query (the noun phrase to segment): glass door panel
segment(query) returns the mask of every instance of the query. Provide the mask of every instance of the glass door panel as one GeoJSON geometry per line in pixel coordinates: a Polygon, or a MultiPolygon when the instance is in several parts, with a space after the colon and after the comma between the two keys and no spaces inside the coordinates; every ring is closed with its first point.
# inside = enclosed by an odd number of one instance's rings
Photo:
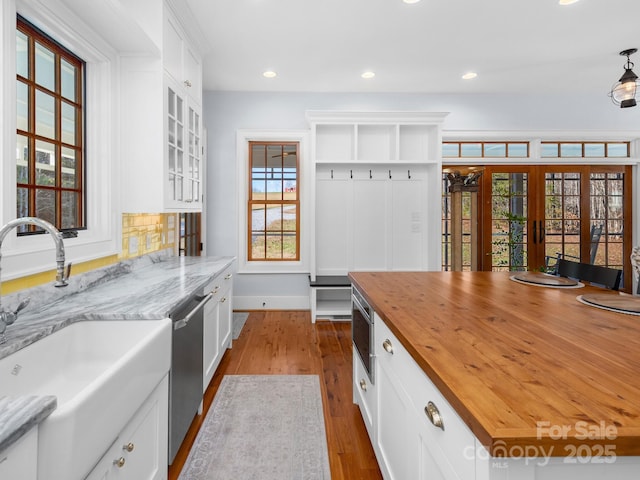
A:
{"type": "Polygon", "coordinates": [[[544,232],[543,237],[544,245],[545,265],[550,262],[556,263],[553,259],[560,255],[576,261],[580,261],[582,211],[581,204],[581,172],[544,172],[544,232]]]}
{"type": "Polygon", "coordinates": [[[498,171],[496,167],[488,167],[485,171],[482,178],[485,203],[489,208],[484,211],[483,237],[489,248],[485,248],[482,269],[487,270],[501,270],[512,271],[527,270],[529,263],[529,244],[530,240],[529,225],[530,210],[532,206],[529,201],[530,187],[530,173],[526,171],[498,171]]]}

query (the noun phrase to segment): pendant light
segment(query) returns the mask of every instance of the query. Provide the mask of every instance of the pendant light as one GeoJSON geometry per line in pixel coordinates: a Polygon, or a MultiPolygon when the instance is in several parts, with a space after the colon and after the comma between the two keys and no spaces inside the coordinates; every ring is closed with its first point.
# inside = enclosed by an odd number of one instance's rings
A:
{"type": "Polygon", "coordinates": [[[627,60],[624,73],[620,78],[618,82],[614,84],[609,95],[612,99],[613,103],[623,108],[636,106],[636,93],[638,85],[638,77],[632,70],[634,64],[630,61],[629,56],[637,52],[636,48],[620,51],[620,56],[626,56],[627,60]]]}

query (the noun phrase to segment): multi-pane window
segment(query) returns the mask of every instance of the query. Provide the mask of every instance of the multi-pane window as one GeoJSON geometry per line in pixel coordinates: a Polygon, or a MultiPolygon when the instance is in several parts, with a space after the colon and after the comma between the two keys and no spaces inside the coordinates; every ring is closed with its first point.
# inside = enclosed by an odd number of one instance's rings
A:
{"type": "Polygon", "coordinates": [[[571,142],[545,141],[541,143],[541,156],[552,158],[572,158],[570,157],[585,158],[594,157],[598,158],[602,157],[625,158],[630,156],[630,142],[599,142],[595,141],[585,142],[571,142]]]}
{"type": "Polygon", "coordinates": [[[250,188],[248,207],[248,261],[296,261],[300,259],[300,205],[298,152],[300,147],[297,142],[249,142],[250,188]]]}
{"type": "MultiPolygon", "coordinates": [[[[84,210],[83,95],[83,76],[84,62],[32,25],[18,17],[16,35],[16,60],[17,134],[16,157],[17,195],[17,217],[34,216],[48,221],[60,229],[75,229],[85,227],[84,210]]],[[[34,226],[20,227],[19,233],[39,231],[34,226]]]]}
{"type": "Polygon", "coordinates": [[[519,141],[466,141],[464,142],[461,141],[457,142],[442,142],[442,156],[449,158],[524,158],[529,157],[529,142],[519,141]]]}

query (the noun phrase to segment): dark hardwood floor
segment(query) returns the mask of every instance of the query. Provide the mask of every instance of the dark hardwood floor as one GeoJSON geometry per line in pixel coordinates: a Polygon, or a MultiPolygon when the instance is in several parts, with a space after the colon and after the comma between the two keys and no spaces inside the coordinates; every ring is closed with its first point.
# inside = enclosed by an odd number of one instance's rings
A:
{"type": "Polygon", "coordinates": [[[224,375],[229,374],[316,374],[320,376],[332,480],[373,480],[382,478],[377,462],[358,408],[352,401],[352,348],[349,322],[318,321],[315,325],[311,323],[309,311],[255,311],[250,313],[239,339],[233,342],[233,349],[227,350],[205,394],[203,414],[196,417],[174,462],[169,468],[168,480],[176,480],[224,375]]]}

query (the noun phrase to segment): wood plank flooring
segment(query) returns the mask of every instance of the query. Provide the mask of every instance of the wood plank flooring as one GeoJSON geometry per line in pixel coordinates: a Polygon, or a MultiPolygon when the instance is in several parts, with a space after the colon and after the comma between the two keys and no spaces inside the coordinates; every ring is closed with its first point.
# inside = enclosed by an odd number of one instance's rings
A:
{"type": "Polygon", "coordinates": [[[205,394],[203,414],[196,417],[174,462],[169,468],[167,480],[177,480],[178,476],[222,379],[225,374],[316,374],[320,376],[332,480],[374,480],[382,478],[377,462],[358,408],[352,401],[352,348],[349,322],[318,321],[315,325],[311,323],[309,311],[255,311],[250,313],[239,339],[233,342],[233,348],[227,351],[205,394]]]}

